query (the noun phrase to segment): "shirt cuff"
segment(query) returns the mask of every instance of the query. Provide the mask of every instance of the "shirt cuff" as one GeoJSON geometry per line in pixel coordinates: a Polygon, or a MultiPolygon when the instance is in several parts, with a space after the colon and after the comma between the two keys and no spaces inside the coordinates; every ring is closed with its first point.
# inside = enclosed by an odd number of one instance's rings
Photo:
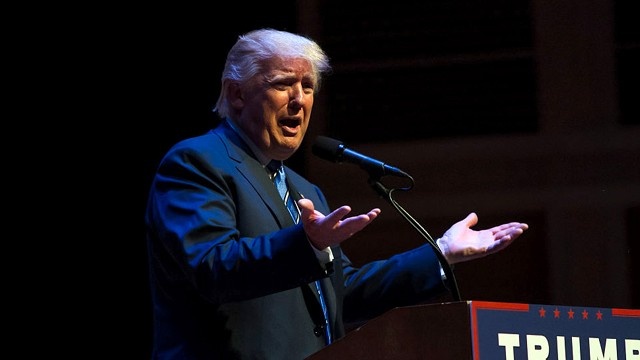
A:
{"type": "Polygon", "coordinates": [[[446,275],[442,266],[440,265],[439,264],[440,270],[441,279],[443,280],[443,281],[447,279],[446,275]]]}
{"type": "Polygon", "coordinates": [[[322,267],[326,269],[326,265],[334,260],[334,257],[330,247],[320,250],[316,249],[313,245],[312,247],[315,253],[318,260],[322,266],[322,267]]]}

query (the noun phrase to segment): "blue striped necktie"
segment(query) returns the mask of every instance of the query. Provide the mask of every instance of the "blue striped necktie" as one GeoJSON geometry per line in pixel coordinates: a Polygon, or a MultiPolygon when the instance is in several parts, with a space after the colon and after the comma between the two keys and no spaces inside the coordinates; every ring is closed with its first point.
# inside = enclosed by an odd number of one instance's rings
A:
{"type": "MultiPolygon", "coordinates": [[[[273,180],[295,224],[298,224],[300,217],[300,212],[296,204],[291,197],[286,181],[284,167],[281,161],[274,160],[269,163],[268,168],[272,172],[273,180]]],[[[331,343],[332,341],[331,331],[329,325],[329,318],[328,311],[323,293],[319,279],[315,283],[316,290],[318,293],[324,317],[325,323],[324,329],[325,335],[325,340],[327,345],[331,343]]]]}
{"type": "Polygon", "coordinates": [[[296,225],[299,221],[300,214],[296,204],[291,197],[288,187],[287,187],[284,169],[284,166],[280,165],[277,169],[274,176],[274,182],[293,220],[296,225]]]}

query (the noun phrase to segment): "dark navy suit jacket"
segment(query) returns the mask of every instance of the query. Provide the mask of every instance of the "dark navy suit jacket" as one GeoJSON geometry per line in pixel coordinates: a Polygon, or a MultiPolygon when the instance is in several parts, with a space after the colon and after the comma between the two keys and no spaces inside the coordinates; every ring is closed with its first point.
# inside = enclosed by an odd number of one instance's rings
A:
{"type": "MultiPolygon", "coordinates": [[[[321,320],[321,310],[316,293],[308,287],[320,278],[326,297],[334,339],[345,335],[343,321],[361,321],[378,315],[391,308],[425,301],[444,292],[437,258],[428,245],[356,268],[351,263],[339,247],[331,247],[335,260],[325,268],[320,264],[300,224],[295,225],[267,173],[244,142],[226,122],[203,135],[179,142],[168,151],[158,168],[150,190],[146,218],[154,322],[153,359],[302,359],[326,346],[318,325],[321,320]]],[[[313,201],[316,209],[326,215],[331,211],[322,191],[287,167],[287,177],[291,190],[313,201]]]]}

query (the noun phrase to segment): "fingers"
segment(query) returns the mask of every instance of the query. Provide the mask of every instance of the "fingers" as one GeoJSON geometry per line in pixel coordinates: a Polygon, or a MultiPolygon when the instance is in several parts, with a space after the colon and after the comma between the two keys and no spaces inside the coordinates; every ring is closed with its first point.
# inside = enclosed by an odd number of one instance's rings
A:
{"type": "Polygon", "coordinates": [[[505,224],[491,229],[495,239],[499,239],[504,237],[509,236],[514,239],[523,233],[528,229],[528,225],[522,223],[512,222],[514,223],[505,224]]]}
{"type": "Polygon", "coordinates": [[[375,219],[381,212],[382,211],[378,208],[375,208],[368,212],[367,215],[368,216],[372,219],[375,219]]]}
{"type": "Polygon", "coordinates": [[[302,213],[302,223],[309,239],[318,249],[322,249],[328,246],[337,244],[345,240],[364,228],[380,214],[381,210],[377,208],[372,209],[367,213],[345,218],[352,210],[349,206],[342,206],[325,216],[314,208],[313,202],[307,199],[302,199],[297,201],[302,213]]]}
{"type": "Polygon", "coordinates": [[[341,222],[334,230],[334,238],[338,243],[349,238],[362,229],[369,223],[361,218],[352,217],[341,222]]]}
{"type": "Polygon", "coordinates": [[[487,254],[492,253],[498,252],[507,247],[517,238],[524,233],[525,230],[528,229],[528,225],[521,223],[510,223],[499,226],[500,230],[496,232],[493,232],[493,236],[494,240],[487,248],[487,254]]]}
{"type": "Polygon", "coordinates": [[[504,224],[497,226],[496,226],[490,229],[493,233],[497,233],[497,232],[505,230],[514,228],[518,228],[524,230],[528,229],[528,225],[525,223],[515,222],[512,222],[504,224]]]}
{"type": "Polygon", "coordinates": [[[328,215],[326,216],[325,221],[336,224],[345,216],[349,213],[351,212],[351,208],[348,206],[341,206],[341,207],[335,210],[328,215]]]}
{"type": "MultiPolygon", "coordinates": [[[[307,218],[312,214],[316,215],[316,217],[324,217],[324,221],[337,224],[339,221],[351,212],[351,207],[346,205],[340,207],[329,214],[324,216],[319,212],[314,209],[314,206],[312,201],[308,199],[298,199],[298,205],[303,213],[303,217],[307,218]]],[[[360,215],[354,218],[359,218],[363,216],[370,220],[375,219],[382,211],[378,208],[374,208],[366,214],[360,215]]]]}

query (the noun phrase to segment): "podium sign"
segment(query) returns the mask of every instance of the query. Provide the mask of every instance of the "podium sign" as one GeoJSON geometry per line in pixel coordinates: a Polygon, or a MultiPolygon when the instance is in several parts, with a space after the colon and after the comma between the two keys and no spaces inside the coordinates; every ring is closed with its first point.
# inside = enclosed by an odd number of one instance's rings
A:
{"type": "Polygon", "coordinates": [[[310,356],[308,360],[372,359],[507,360],[525,359],[530,360],[640,360],[640,310],[624,309],[478,301],[474,300],[396,308],[366,323],[322,350],[310,356]]]}
{"type": "Polygon", "coordinates": [[[515,359],[553,359],[557,360],[572,359],[611,359],[640,360],[640,310],[598,308],[590,307],[503,303],[470,301],[474,360],[515,359]]]}

